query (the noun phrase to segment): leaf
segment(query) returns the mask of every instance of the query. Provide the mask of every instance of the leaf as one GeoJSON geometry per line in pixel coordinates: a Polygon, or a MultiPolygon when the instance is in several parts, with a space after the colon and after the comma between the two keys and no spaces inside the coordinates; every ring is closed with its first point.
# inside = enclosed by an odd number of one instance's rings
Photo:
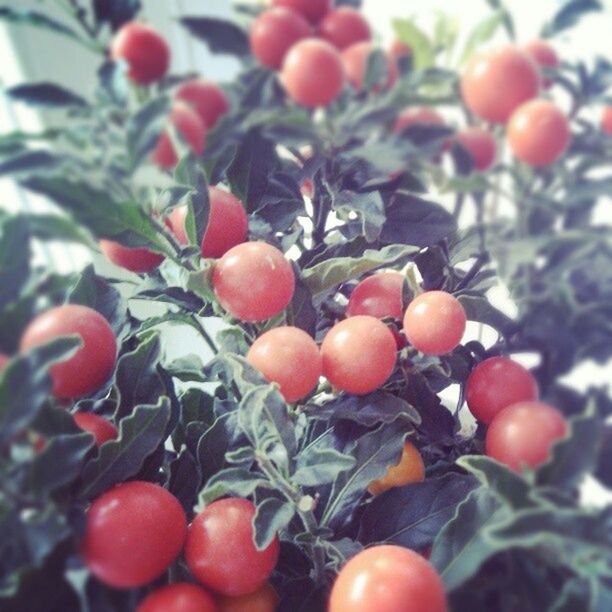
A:
{"type": "Polygon", "coordinates": [[[17,9],[6,7],[0,7],[0,20],[5,20],[10,24],[30,26],[51,31],[65,35],[76,40],[80,37],[71,29],[59,22],[50,18],[43,13],[26,9],[17,9]]]}
{"type": "Polygon", "coordinates": [[[114,31],[118,29],[125,23],[134,19],[141,9],[141,4],[140,0],[93,0],[93,4],[96,20],[99,22],[108,22],[114,31]]]}
{"type": "Polygon", "coordinates": [[[381,49],[375,48],[369,54],[367,58],[362,88],[368,91],[370,91],[377,86],[381,86],[385,84],[389,77],[389,64],[386,55],[381,49]]]}
{"type": "Polygon", "coordinates": [[[197,161],[191,152],[178,164],[175,170],[175,180],[180,183],[193,187],[188,196],[188,212],[185,222],[185,229],[191,243],[197,246],[201,245],[208,225],[210,209],[209,194],[208,186],[204,172],[197,166],[197,161]]]}
{"type": "Polygon", "coordinates": [[[170,472],[168,484],[168,489],[180,502],[186,512],[190,515],[196,502],[201,480],[198,471],[196,463],[188,449],[184,448],[170,465],[170,472]]]}
{"type": "Polygon", "coordinates": [[[130,116],[125,127],[126,135],[126,141],[130,160],[129,170],[133,172],[147,157],[154,149],[160,136],[167,124],[169,101],[164,95],[150,100],[140,107],[137,112],[130,116]]]}
{"type": "Polygon", "coordinates": [[[298,273],[296,273],[296,282],[293,297],[286,311],[287,324],[302,329],[311,335],[315,337],[318,315],[313,303],[313,297],[311,292],[306,284],[298,273]]]}
{"type": "Polygon", "coordinates": [[[293,504],[287,501],[274,497],[269,497],[257,504],[256,512],[252,522],[254,530],[254,542],[257,550],[261,551],[267,548],[277,536],[291,521],[295,513],[295,508],[293,504]]]}
{"type": "Polygon", "coordinates": [[[393,197],[391,203],[386,210],[387,220],[383,228],[380,238],[385,243],[405,244],[423,247],[431,246],[447,237],[457,229],[456,222],[452,215],[440,205],[403,192],[398,192],[393,197]]]}
{"type": "Polygon", "coordinates": [[[82,478],[83,484],[79,491],[79,497],[85,499],[94,498],[117,483],[125,481],[139,472],[145,461],[164,441],[166,428],[170,417],[170,403],[168,397],[161,397],[156,405],[137,405],[131,414],[120,421],[118,439],[109,441],[101,446],[99,454],[84,466],[82,478]]]}
{"type": "Polygon", "coordinates": [[[505,10],[498,10],[486,18],[476,25],[467,38],[464,48],[460,57],[459,63],[463,64],[467,59],[471,57],[474,51],[490,40],[495,34],[502,23],[506,12],[505,10]]]}
{"type": "Polygon", "coordinates": [[[429,39],[426,34],[415,25],[411,20],[405,19],[392,19],[392,25],[398,40],[411,48],[414,68],[420,70],[434,65],[435,59],[434,50],[429,39]]]}
{"type": "Polygon", "coordinates": [[[552,20],[543,27],[541,35],[545,38],[549,38],[558,34],[576,25],[585,14],[589,13],[602,11],[604,7],[600,0],[563,0],[561,7],[553,17],[552,20]]]}
{"type": "Polygon", "coordinates": [[[73,92],[63,87],[51,82],[40,82],[15,86],[6,90],[6,93],[11,99],[27,103],[33,106],[52,107],[60,108],[63,107],[84,107],[88,104],[85,99],[73,92]]]}
{"type": "Polygon", "coordinates": [[[22,213],[20,216],[25,219],[29,230],[29,234],[41,240],[50,241],[60,241],[66,243],[72,242],[82,244],[91,248],[98,247],[89,234],[78,225],[73,222],[70,218],[54,214],[38,214],[22,213]]]}
{"type": "Polygon", "coordinates": [[[347,281],[360,276],[377,268],[395,263],[413,254],[417,249],[396,244],[391,244],[379,250],[365,250],[361,257],[337,257],[328,259],[303,270],[302,279],[314,295],[333,288],[347,281]]]}
{"type": "Polygon", "coordinates": [[[212,425],[205,431],[198,442],[197,451],[197,459],[202,475],[203,482],[205,483],[223,468],[225,464],[225,455],[228,449],[229,440],[226,432],[227,414],[216,419],[212,425]]]}
{"type": "Polygon", "coordinates": [[[479,295],[472,295],[464,293],[457,296],[465,311],[468,320],[486,324],[492,327],[503,335],[507,336],[515,333],[518,329],[518,324],[491,304],[486,297],[479,295]]]}
{"type": "Polygon", "coordinates": [[[453,473],[448,473],[438,478],[428,478],[424,481],[395,488],[375,497],[367,506],[360,520],[358,540],[366,545],[381,542],[388,542],[421,551],[430,546],[442,527],[454,516],[458,506],[476,486],[474,477],[453,473]]]}
{"type": "Polygon", "coordinates": [[[63,165],[68,160],[45,150],[27,150],[16,155],[5,159],[0,164],[0,176],[13,174],[14,175],[26,175],[33,173],[51,174],[63,165]]]}
{"type": "Polygon", "coordinates": [[[30,275],[30,254],[28,225],[22,217],[10,217],[4,220],[0,220],[0,312],[8,305],[17,300],[30,275]]]}
{"type": "Polygon", "coordinates": [[[194,36],[206,44],[213,53],[221,53],[233,55],[241,57],[249,54],[250,50],[247,34],[240,28],[233,23],[225,20],[215,18],[203,17],[182,17],[179,22],[194,36]]]}
{"type": "Polygon", "coordinates": [[[230,467],[217,472],[208,482],[205,488],[200,492],[199,501],[199,507],[203,506],[221,497],[229,495],[233,495],[246,498],[252,495],[257,489],[261,487],[273,490],[275,486],[267,480],[263,478],[261,474],[253,472],[241,467],[230,467]]]}
{"type": "Polygon", "coordinates": [[[330,448],[305,447],[307,448],[296,456],[296,470],[291,479],[292,481],[301,486],[319,486],[323,484],[331,483],[337,478],[338,474],[355,466],[355,458],[330,448]]]}
{"type": "Polygon", "coordinates": [[[362,232],[368,242],[374,242],[379,236],[386,218],[382,198],[378,192],[358,193],[344,190],[335,195],[332,201],[332,208],[341,215],[355,214],[361,219],[362,232]]]}

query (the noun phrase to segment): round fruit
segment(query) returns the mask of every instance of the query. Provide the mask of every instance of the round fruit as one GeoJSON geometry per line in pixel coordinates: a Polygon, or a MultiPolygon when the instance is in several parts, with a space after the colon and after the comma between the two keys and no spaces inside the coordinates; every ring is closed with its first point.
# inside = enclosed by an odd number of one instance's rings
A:
{"type": "Polygon", "coordinates": [[[323,19],[319,25],[319,35],[340,50],[343,50],[351,45],[371,39],[371,32],[369,24],[359,11],[351,7],[343,6],[329,12],[323,19]]]}
{"type": "Polygon", "coordinates": [[[404,330],[411,345],[420,352],[429,355],[440,355],[448,353],[454,349],[460,342],[466,327],[466,315],[461,303],[454,297],[445,291],[429,291],[415,298],[409,305],[404,316],[404,330]]]}
{"type": "Polygon", "coordinates": [[[349,393],[361,395],[374,391],[387,381],[394,368],[396,360],[396,341],[390,330],[380,321],[374,317],[361,315],[349,318],[336,324],[327,334],[322,344],[321,351],[323,362],[323,373],[334,386],[349,393]]]}
{"type": "Polygon", "coordinates": [[[409,107],[402,111],[398,116],[394,125],[394,132],[400,132],[414,125],[436,125],[445,126],[446,124],[445,120],[438,112],[431,108],[427,107],[409,107]]]}
{"type": "Polygon", "coordinates": [[[115,35],[111,44],[110,55],[113,60],[124,60],[128,66],[128,77],[133,81],[139,84],[148,84],[162,79],[168,70],[170,59],[170,50],[164,38],[153,28],[142,23],[130,22],[123,26],[115,35]]]}
{"type": "Polygon", "coordinates": [[[484,171],[490,168],[495,161],[497,145],[494,136],[487,130],[477,127],[468,127],[457,133],[456,138],[460,145],[466,149],[470,154],[473,160],[474,168],[479,171],[484,171]]]}
{"type": "Polygon", "coordinates": [[[461,92],[466,106],[477,116],[487,121],[498,123],[505,123],[516,108],[524,102],[537,96],[540,84],[539,72],[537,66],[526,52],[514,46],[508,46],[485,54],[477,54],[469,62],[461,79],[461,92]]]}
{"type": "Polygon", "coordinates": [[[403,305],[402,294],[405,277],[401,273],[389,271],[375,274],[363,280],[355,287],[350,296],[346,312],[348,317],[359,315],[367,315],[381,319],[387,317],[401,319],[403,312],[403,305]]]}
{"type": "Polygon", "coordinates": [[[100,446],[107,441],[116,439],[118,435],[117,427],[108,420],[96,414],[80,412],[74,414],[74,420],[78,427],[94,436],[96,446],[100,446]]]}
{"type": "Polygon", "coordinates": [[[213,597],[200,587],[189,583],[175,583],[157,589],[151,592],[137,607],[136,612],[219,612],[219,609],[213,597]]]}
{"type": "Polygon", "coordinates": [[[412,56],[412,50],[410,46],[398,40],[394,40],[389,49],[389,55],[397,62],[399,62],[401,58],[408,57],[412,56]]]}
{"type": "Polygon", "coordinates": [[[237,597],[218,597],[217,602],[220,612],[274,612],[278,604],[279,600],[277,593],[271,585],[268,583],[253,593],[237,597]]]}
{"type": "Polygon", "coordinates": [[[505,408],[495,416],[488,428],[485,441],[486,454],[509,467],[517,472],[521,472],[525,465],[535,468],[546,462],[549,457],[553,444],[565,436],[568,428],[565,418],[557,409],[545,403],[534,401],[527,401],[514,404],[505,408]]]}
{"type": "MultiPolygon", "coordinates": [[[[362,89],[364,85],[364,80],[369,56],[377,48],[370,42],[362,42],[350,46],[342,52],[342,60],[348,81],[357,89],[362,89]]],[[[385,83],[378,84],[374,87],[374,91],[392,87],[398,79],[398,69],[396,63],[392,59],[385,55],[387,62],[387,79],[385,83]]]]}
{"type": "Polygon", "coordinates": [[[2,372],[8,363],[10,361],[11,357],[5,354],[0,353],[0,373],[2,372]]]}
{"type": "Polygon", "coordinates": [[[163,255],[151,251],[145,248],[132,248],[126,247],[116,242],[108,240],[100,240],[100,248],[105,255],[113,264],[136,273],[146,273],[158,267],[164,259],[163,255]]]}
{"type": "Polygon", "coordinates": [[[338,575],[332,589],[328,612],[446,612],[447,607],[446,597],[441,579],[429,562],[417,553],[409,549],[394,545],[382,545],[369,548],[359,553],[349,560],[338,575]]]}
{"type": "Polygon", "coordinates": [[[294,101],[303,106],[308,107],[327,106],[336,99],[341,92],[345,81],[344,70],[341,57],[337,49],[325,41],[311,38],[300,41],[291,48],[287,54],[282,66],[281,81],[287,93],[294,101]]]}
{"type": "Polygon", "coordinates": [[[238,320],[254,322],[266,320],[282,312],[289,304],[293,296],[295,288],[295,278],[291,264],[285,258],[281,251],[264,242],[247,242],[231,248],[215,265],[212,278],[213,289],[221,306],[238,320]]]}
{"type": "MultiPolygon", "coordinates": [[[[550,44],[542,40],[535,40],[524,46],[524,50],[527,52],[534,62],[542,68],[547,68],[554,69],[558,68],[560,64],[559,59],[555,50],[550,44]]],[[[549,88],[552,84],[551,79],[543,78],[542,83],[545,88],[549,88]]]]}
{"type": "Polygon", "coordinates": [[[534,167],[540,167],[552,164],[561,157],[569,144],[571,136],[568,120],[561,110],[554,104],[546,100],[539,99],[527,102],[519,107],[511,116],[507,129],[507,139],[513,154],[522,161],[534,167]]]}
{"type": "MultiPolygon", "coordinates": [[[[185,141],[196,156],[200,156],[205,147],[206,139],[206,129],[202,121],[198,115],[191,107],[184,103],[175,103],[172,108],[169,117],[170,122],[185,141]]],[[[156,146],[152,154],[152,158],[155,163],[162,168],[173,169],[179,161],[170,136],[167,132],[163,132],[160,136],[156,146]]]]}
{"type": "Polygon", "coordinates": [[[96,499],[88,510],[85,534],[81,547],[81,553],[88,568],[100,581],[116,588],[131,588],[145,585],[160,576],[177,557],[184,543],[187,529],[185,514],[178,500],[166,490],[156,484],[140,481],[130,481],[116,486],[96,499]]]}
{"type": "Polygon", "coordinates": [[[251,365],[262,373],[269,382],[279,383],[281,393],[287,402],[295,402],[307,396],[316,386],[322,373],[322,362],[318,347],[313,339],[304,331],[298,328],[288,326],[271,329],[258,338],[249,349],[246,358],[251,365]]]}
{"type": "MultiPolygon", "coordinates": [[[[248,235],[248,219],[246,211],[241,201],[230,193],[215,187],[209,187],[209,211],[208,224],[202,240],[201,251],[202,257],[209,258],[220,258],[231,248],[244,242],[248,235]]],[[[178,241],[185,245],[189,243],[185,228],[185,222],[188,210],[187,206],[180,206],[174,208],[169,217],[170,226],[178,241]]]]}
{"type": "Polygon", "coordinates": [[[189,528],[185,548],[185,558],[192,575],[204,585],[223,595],[238,596],[252,593],[264,585],[275,567],[279,553],[279,542],[277,537],[262,551],[257,550],[253,542],[253,530],[252,521],[256,511],[254,504],[248,500],[236,498],[226,498],[212,503],[194,518],[189,528]]]}
{"type": "Polygon", "coordinates": [[[82,345],[72,357],[51,367],[50,372],[53,383],[53,393],[56,397],[70,399],[84,396],[98,389],[109,377],[114,369],[117,353],[117,345],[115,336],[107,320],[95,310],[85,306],[69,304],[53,308],[36,317],[28,326],[24,332],[20,342],[20,351],[27,351],[57,338],[76,334],[82,339],[82,345]]]}
{"type": "Polygon", "coordinates": [[[466,399],[470,410],[476,419],[484,423],[490,423],[499,412],[508,406],[518,402],[536,400],[538,396],[538,387],[535,379],[530,372],[519,364],[506,357],[493,357],[483,361],[473,369],[466,383],[466,399]]]}
{"type": "Polygon", "coordinates": [[[298,41],[307,37],[311,34],[311,28],[308,22],[298,13],[282,7],[275,7],[260,14],[250,27],[250,45],[252,53],[260,64],[275,69],[280,68],[289,49],[298,41]]]}
{"type": "Polygon", "coordinates": [[[307,19],[310,23],[315,24],[319,22],[327,13],[331,7],[331,0],[272,0],[273,6],[278,6],[287,8],[300,14],[307,19]]]}
{"type": "Polygon", "coordinates": [[[175,99],[191,106],[198,115],[207,129],[213,129],[219,120],[229,109],[229,101],[224,91],[217,85],[200,78],[196,78],[182,83],[178,88],[175,94],[175,99]]]}
{"type": "Polygon", "coordinates": [[[603,109],[601,123],[601,128],[603,132],[607,134],[612,135],[612,106],[608,106],[603,109]]]}
{"type": "Polygon", "coordinates": [[[377,495],[391,488],[403,486],[410,483],[419,482],[423,480],[425,476],[425,467],[421,455],[414,445],[410,442],[406,440],[399,464],[389,467],[386,474],[380,479],[372,481],[368,487],[368,491],[373,495],[377,495]]]}

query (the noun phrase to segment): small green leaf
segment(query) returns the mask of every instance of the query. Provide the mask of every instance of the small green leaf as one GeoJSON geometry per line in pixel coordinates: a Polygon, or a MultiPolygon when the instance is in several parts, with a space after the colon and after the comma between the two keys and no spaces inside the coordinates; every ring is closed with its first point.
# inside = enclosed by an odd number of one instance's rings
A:
{"type": "Polygon", "coordinates": [[[274,497],[269,497],[257,504],[257,510],[252,522],[254,530],[254,541],[256,549],[260,551],[268,547],[277,536],[291,521],[295,513],[295,508],[293,504],[287,501],[274,497]]]}
{"type": "Polygon", "coordinates": [[[415,25],[411,20],[405,19],[392,19],[393,28],[399,41],[409,46],[412,50],[413,64],[416,69],[420,70],[434,65],[435,59],[434,50],[429,39],[426,34],[415,25]]]}
{"type": "Polygon", "coordinates": [[[459,63],[463,64],[467,59],[471,57],[475,50],[491,39],[496,33],[503,21],[505,13],[505,10],[498,10],[476,25],[467,38],[463,51],[460,57],[459,63]]]}
{"type": "Polygon", "coordinates": [[[41,82],[39,83],[30,83],[9,88],[6,92],[9,97],[15,100],[27,103],[33,106],[52,107],[60,108],[83,107],[88,105],[85,99],[71,91],[54,83],[48,82],[41,82]]]}
{"type": "Polygon", "coordinates": [[[241,57],[249,54],[249,44],[247,35],[245,31],[233,23],[222,19],[206,17],[183,17],[179,21],[191,34],[206,44],[213,53],[222,53],[229,54],[241,57]]]}
{"type": "Polygon", "coordinates": [[[301,486],[319,486],[323,484],[332,483],[340,473],[353,467],[356,461],[354,457],[342,453],[332,448],[328,448],[306,447],[304,451],[297,455],[296,460],[296,471],[292,477],[292,481],[301,486]]]}

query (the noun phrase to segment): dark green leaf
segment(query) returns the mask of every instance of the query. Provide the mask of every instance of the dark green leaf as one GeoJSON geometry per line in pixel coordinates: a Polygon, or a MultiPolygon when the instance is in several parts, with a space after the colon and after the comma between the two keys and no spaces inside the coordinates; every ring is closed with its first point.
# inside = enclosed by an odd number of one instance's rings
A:
{"type": "Polygon", "coordinates": [[[10,24],[30,26],[47,30],[62,34],[74,39],[78,39],[77,35],[74,31],[63,24],[49,17],[43,13],[26,9],[19,9],[7,7],[0,7],[0,20],[5,20],[10,24]]]}
{"type": "Polygon", "coordinates": [[[30,263],[29,230],[27,222],[21,217],[10,217],[0,222],[0,312],[11,302],[16,301],[30,274],[30,263]]]}
{"type": "Polygon", "coordinates": [[[355,458],[330,448],[307,447],[304,451],[298,454],[296,458],[296,471],[292,477],[292,481],[301,486],[317,486],[334,482],[339,473],[351,468],[355,466],[355,458]]]}
{"type": "Polygon", "coordinates": [[[26,84],[12,87],[6,91],[7,95],[13,99],[27,103],[33,106],[52,107],[80,107],[87,106],[87,101],[83,98],[75,93],[63,87],[51,82],[39,82],[26,84]]]}
{"type": "Polygon", "coordinates": [[[179,20],[183,26],[186,27],[191,34],[206,44],[213,53],[222,53],[229,54],[241,57],[249,54],[249,47],[248,38],[245,32],[239,27],[231,22],[216,18],[202,17],[184,17],[179,20]]]}
{"type": "Polygon", "coordinates": [[[252,522],[254,530],[254,542],[257,550],[263,550],[268,547],[280,531],[284,529],[291,521],[295,513],[295,509],[292,503],[280,499],[275,497],[269,497],[257,504],[257,510],[252,522]]]}

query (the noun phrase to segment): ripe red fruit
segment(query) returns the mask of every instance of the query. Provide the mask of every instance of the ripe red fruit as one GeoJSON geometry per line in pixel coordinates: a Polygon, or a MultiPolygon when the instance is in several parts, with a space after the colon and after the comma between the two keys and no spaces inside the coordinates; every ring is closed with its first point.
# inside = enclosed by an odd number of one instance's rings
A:
{"type": "Polygon", "coordinates": [[[126,247],[116,242],[108,240],[100,240],[100,247],[105,256],[114,264],[118,266],[137,273],[144,273],[149,272],[159,266],[164,259],[163,255],[151,251],[145,248],[132,248],[126,247]]]}
{"type": "Polygon", "coordinates": [[[327,612],[427,612],[446,612],[447,606],[446,597],[441,579],[430,563],[417,553],[409,549],[394,545],[379,545],[367,549],[359,553],[349,560],[339,573],[333,587],[327,612]]]}
{"type": "Polygon", "coordinates": [[[287,402],[296,402],[310,393],[316,387],[322,372],[322,362],[318,347],[313,339],[304,331],[295,327],[286,326],[272,329],[266,332],[256,340],[250,348],[246,357],[248,361],[254,368],[258,369],[269,382],[275,382],[279,384],[281,393],[287,402]]]}
{"type": "Polygon", "coordinates": [[[389,56],[397,62],[402,58],[412,56],[412,50],[410,46],[398,40],[394,40],[389,49],[389,56]]]}
{"type": "Polygon", "coordinates": [[[477,116],[487,121],[498,123],[505,123],[516,108],[524,102],[537,96],[540,84],[539,72],[537,66],[526,52],[514,46],[508,46],[488,53],[475,55],[469,62],[461,78],[461,92],[466,106],[477,116]]]}
{"type": "Polygon", "coordinates": [[[469,127],[462,130],[456,135],[456,139],[470,154],[473,160],[475,169],[479,171],[484,171],[491,167],[495,160],[497,147],[494,136],[487,130],[477,127],[469,127]]]}
{"type": "Polygon", "coordinates": [[[268,582],[262,587],[253,593],[237,597],[220,597],[216,600],[219,607],[219,612],[275,612],[279,601],[279,597],[273,587],[268,582]]]}
{"type": "Polygon", "coordinates": [[[507,129],[507,140],[514,155],[523,162],[535,167],[547,166],[555,162],[562,156],[569,144],[571,137],[569,123],[563,112],[554,104],[546,100],[539,99],[527,102],[517,108],[510,118],[507,129]]]}
{"type": "Polygon", "coordinates": [[[331,8],[331,0],[272,0],[272,5],[277,6],[284,7],[294,11],[300,14],[307,19],[310,23],[314,24],[318,23],[331,8]]]}
{"type": "Polygon", "coordinates": [[[603,132],[607,134],[612,135],[612,106],[607,106],[609,107],[604,107],[602,114],[601,124],[601,128],[603,132]]]}
{"type": "Polygon", "coordinates": [[[506,357],[493,357],[483,361],[473,369],[466,383],[466,399],[470,410],[476,419],[485,423],[490,423],[499,412],[508,406],[518,402],[536,400],[538,396],[538,387],[535,379],[530,372],[519,364],[506,357]]]}
{"type": "Polygon", "coordinates": [[[403,274],[396,272],[390,271],[375,274],[361,281],[351,293],[346,313],[348,317],[359,315],[367,315],[381,319],[387,317],[391,317],[395,319],[401,319],[403,313],[402,292],[405,278],[403,274]]]}
{"type": "Polygon", "coordinates": [[[166,490],[156,484],[140,481],[130,481],[116,486],[96,499],[88,510],[85,533],[80,552],[88,569],[100,580],[106,584],[118,588],[131,588],[145,585],[160,576],[178,556],[185,540],[187,527],[185,514],[178,500],[166,490]]]}
{"type": "Polygon", "coordinates": [[[191,106],[201,119],[207,129],[213,129],[219,120],[229,109],[230,105],[227,97],[224,91],[219,86],[204,79],[199,78],[189,80],[181,84],[176,91],[175,95],[175,99],[191,106]]]}
{"type": "Polygon", "coordinates": [[[409,127],[416,125],[436,125],[445,126],[446,123],[443,117],[434,109],[427,107],[408,107],[399,114],[395,122],[394,127],[394,132],[400,132],[409,127]]]}
{"type": "Polygon", "coordinates": [[[0,373],[2,372],[8,363],[10,361],[11,357],[5,354],[0,353],[0,373]]]}
{"type": "Polygon", "coordinates": [[[130,22],[122,27],[115,35],[111,44],[110,55],[113,60],[124,60],[128,66],[128,77],[133,81],[139,84],[147,84],[163,79],[168,69],[170,61],[170,50],[164,38],[153,28],[142,23],[130,22]]]}
{"type": "Polygon", "coordinates": [[[294,101],[303,106],[308,107],[327,106],[336,99],[341,92],[345,79],[344,70],[340,54],[332,45],[325,41],[309,38],[296,43],[288,52],[283,63],[281,75],[281,82],[287,93],[294,101]]]}
{"type": "Polygon", "coordinates": [[[460,342],[466,327],[466,315],[461,303],[454,297],[445,291],[428,291],[415,298],[409,305],[404,316],[404,329],[408,340],[414,348],[425,354],[432,355],[441,355],[452,351],[460,342]]]}
{"type": "MultiPolygon", "coordinates": [[[[209,213],[208,224],[202,240],[201,251],[202,257],[209,258],[220,258],[230,249],[246,240],[248,233],[248,219],[246,211],[241,201],[230,193],[215,187],[209,187],[209,213]]],[[[174,207],[169,217],[170,226],[178,241],[185,245],[189,243],[185,228],[185,222],[188,210],[186,206],[174,207]]]]}
{"type": "Polygon", "coordinates": [[[340,50],[342,50],[357,43],[371,40],[371,32],[370,27],[367,21],[360,12],[351,7],[342,6],[338,8],[330,11],[323,19],[319,25],[319,35],[340,50]]]}
{"type": "Polygon", "coordinates": [[[282,7],[275,7],[260,14],[251,26],[249,35],[251,51],[260,64],[275,69],[280,68],[288,51],[296,42],[307,37],[311,34],[311,28],[308,22],[298,13],[282,7]]]}
{"type": "Polygon", "coordinates": [[[50,372],[53,382],[53,395],[60,398],[75,398],[84,396],[98,389],[110,376],[115,366],[117,347],[115,336],[110,326],[104,317],[96,311],[88,307],[70,304],[53,308],[37,316],[28,326],[24,332],[20,342],[20,350],[23,352],[60,337],[76,334],[81,337],[83,344],[72,357],[51,367],[50,372]]]}
{"type": "MultiPolygon", "coordinates": [[[[535,40],[525,45],[524,49],[536,64],[543,68],[555,69],[559,67],[560,63],[558,56],[554,48],[548,43],[542,40],[535,40]]],[[[543,78],[542,83],[545,88],[549,88],[552,84],[551,80],[547,78],[543,78]]]]}
{"type": "Polygon", "coordinates": [[[553,444],[565,436],[568,428],[566,420],[557,409],[545,403],[534,401],[527,401],[510,405],[497,414],[489,426],[485,440],[486,454],[509,467],[517,472],[521,472],[524,466],[535,468],[546,462],[549,457],[553,444]]]}
{"type": "Polygon", "coordinates": [[[291,264],[285,258],[281,251],[270,245],[263,242],[247,242],[231,248],[216,264],[213,271],[212,283],[217,298],[222,307],[234,317],[243,321],[261,321],[271,318],[284,310],[292,299],[295,288],[295,278],[291,264]]]}
{"type": "Polygon", "coordinates": [[[200,587],[196,585],[188,583],[175,583],[157,589],[153,591],[141,601],[135,612],[219,612],[218,607],[213,597],[200,587]]]}
{"type": "MultiPolygon", "coordinates": [[[[194,154],[197,156],[201,155],[205,147],[206,139],[206,129],[202,121],[198,115],[191,107],[184,103],[175,103],[172,108],[169,117],[169,121],[189,146],[194,154]]],[[[175,167],[178,162],[178,157],[176,153],[170,136],[167,132],[163,132],[160,136],[155,149],[152,154],[152,158],[155,163],[162,168],[167,169],[171,169],[175,167]]]]}
{"type": "MultiPolygon", "coordinates": [[[[376,48],[371,42],[362,42],[350,46],[342,52],[342,60],[347,78],[354,88],[359,89],[363,88],[368,58],[376,48]]],[[[373,91],[379,91],[385,88],[389,88],[393,86],[397,80],[398,76],[398,69],[396,63],[386,55],[388,71],[388,76],[387,80],[384,84],[376,85],[373,91]]]]}
{"type": "Polygon", "coordinates": [[[192,575],[201,583],[222,595],[239,596],[254,592],[265,584],[277,563],[279,552],[279,542],[277,537],[262,551],[257,550],[253,542],[253,531],[252,520],[256,511],[254,504],[246,499],[234,498],[226,498],[212,503],[194,518],[189,528],[185,548],[185,558],[192,575]]]}
{"type": "Polygon", "coordinates": [[[116,439],[118,436],[118,431],[114,424],[108,420],[96,414],[80,412],[74,414],[74,420],[78,427],[94,436],[96,446],[100,446],[107,441],[116,439]]]}
{"type": "Polygon", "coordinates": [[[375,390],[385,383],[393,371],[396,360],[396,341],[391,332],[384,324],[374,317],[361,315],[349,318],[336,324],[327,334],[321,346],[321,353],[323,361],[323,373],[335,387],[352,394],[363,395],[375,390]]]}

